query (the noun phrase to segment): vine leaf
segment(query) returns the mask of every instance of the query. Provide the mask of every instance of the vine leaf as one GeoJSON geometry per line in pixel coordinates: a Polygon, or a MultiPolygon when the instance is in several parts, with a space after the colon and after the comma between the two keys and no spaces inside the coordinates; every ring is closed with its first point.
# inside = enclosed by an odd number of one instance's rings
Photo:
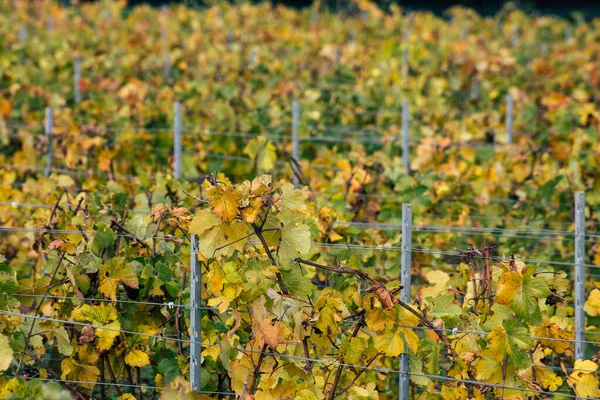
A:
{"type": "Polygon", "coordinates": [[[240,205],[241,194],[232,187],[216,187],[212,186],[207,189],[207,194],[209,201],[209,203],[214,213],[218,215],[224,222],[229,222],[234,220],[238,214],[238,209],[240,205]]]}
{"type": "Polygon", "coordinates": [[[309,227],[305,224],[290,227],[289,225],[281,229],[281,238],[277,254],[279,255],[280,266],[288,266],[292,261],[298,257],[307,255],[311,247],[311,235],[309,227]]]}
{"type": "Polygon", "coordinates": [[[128,352],[125,358],[125,363],[132,367],[142,367],[150,364],[149,355],[141,350],[137,349],[128,352]]]}
{"type": "Polygon", "coordinates": [[[382,334],[375,336],[374,341],[375,348],[386,355],[392,357],[396,357],[404,352],[404,344],[403,339],[398,330],[388,330],[382,334]]]}
{"type": "Polygon", "coordinates": [[[199,236],[198,241],[198,250],[204,257],[209,258],[217,257],[223,254],[229,254],[234,250],[242,251],[247,241],[244,237],[248,235],[249,227],[247,223],[239,221],[232,221],[223,223],[208,230],[199,236]]]}
{"type": "Polygon", "coordinates": [[[282,339],[280,336],[282,332],[282,327],[279,321],[272,324],[272,319],[269,317],[265,308],[265,299],[263,295],[254,301],[252,305],[253,319],[252,332],[259,342],[261,347],[266,344],[273,349],[275,349],[282,339]]]}
{"type": "Polygon", "coordinates": [[[69,336],[66,330],[63,326],[57,327],[59,328],[54,328],[53,332],[56,338],[58,345],[58,349],[59,353],[65,356],[71,356],[74,350],[74,347],[69,338],[69,336]]]}
{"type": "Polygon", "coordinates": [[[288,218],[290,215],[296,218],[299,213],[306,213],[306,203],[302,192],[294,188],[293,184],[287,183],[281,187],[280,206],[280,214],[282,218],[288,218]]]}
{"type": "Polygon", "coordinates": [[[284,282],[291,294],[299,298],[304,298],[311,295],[313,291],[314,286],[309,278],[305,277],[300,269],[301,268],[292,268],[288,270],[282,269],[281,274],[284,282]]]}
{"type": "Polygon", "coordinates": [[[86,304],[72,311],[72,317],[77,321],[82,321],[89,322],[94,325],[111,329],[96,329],[95,333],[98,339],[97,344],[97,349],[102,351],[109,350],[114,343],[114,340],[119,336],[119,332],[112,331],[121,329],[118,319],[118,314],[114,305],[104,303],[97,306],[92,306],[86,304]]]}
{"type": "Polygon", "coordinates": [[[271,141],[268,140],[263,137],[258,137],[250,140],[243,150],[244,154],[247,154],[253,161],[259,173],[263,173],[269,171],[274,167],[276,160],[276,148],[271,141]]]}
{"type": "Polygon", "coordinates": [[[596,316],[600,314],[600,289],[594,289],[590,294],[588,299],[584,305],[584,309],[587,314],[591,316],[596,316]]]}
{"type": "Polygon", "coordinates": [[[496,295],[496,301],[501,304],[508,305],[514,311],[517,316],[529,321],[533,325],[539,325],[542,323],[541,312],[538,303],[538,299],[546,297],[551,293],[544,277],[535,277],[535,270],[530,268],[521,273],[518,271],[507,271],[502,274],[496,295]]]}
{"type": "Polygon", "coordinates": [[[421,290],[421,294],[423,299],[427,299],[429,297],[435,297],[444,292],[448,290],[448,281],[450,280],[450,276],[445,272],[438,270],[433,270],[428,272],[425,276],[426,280],[433,286],[426,287],[421,290]]]}
{"type": "Polygon", "coordinates": [[[221,218],[210,210],[208,209],[204,209],[197,211],[196,216],[192,220],[189,227],[189,233],[195,234],[199,236],[203,235],[206,231],[211,229],[221,224],[222,222],[221,218]]]}
{"type": "Polygon", "coordinates": [[[99,267],[99,276],[100,284],[98,290],[103,294],[112,300],[116,300],[116,290],[119,283],[122,283],[132,288],[138,289],[138,274],[137,267],[141,263],[135,262],[125,263],[123,258],[119,257],[116,257],[109,260],[99,267]]]}
{"type": "Polygon", "coordinates": [[[95,385],[95,383],[100,373],[100,371],[95,365],[99,358],[98,354],[90,345],[84,345],[79,348],[76,354],[69,358],[64,359],[61,364],[61,379],[65,380],[66,379],[76,381],[87,382],[85,383],[80,383],[77,385],[91,390],[95,385]]]}
{"type": "Polygon", "coordinates": [[[4,335],[0,334],[0,371],[6,371],[10,366],[13,360],[13,351],[9,344],[8,339],[4,335]]]}
{"type": "Polygon", "coordinates": [[[489,350],[484,350],[477,361],[476,368],[476,379],[480,381],[497,384],[502,383],[502,361],[498,361],[496,355],[489,350]]]}
{"type": "Polygon", "coordinates": [[[568,385],[574,390],[577,396],[589,398],[600,398],[600,383],[594,373],[598,368],[597,364],[589,360],[575,360],[574,368],[570,375],[567,372],[565,367],[561,364],[564,373],[568,375],[567,380],[568,385]]]}
{"type": "Polygon", "coordinates": [[[493,329],[488,336],[489,348],[497,362],[502,362],[507,355],[511,363],[516,369],[528,368],[530,364],[530,359],[526,351],[533,347],[533,343],[529,336],[528,330],[524,327],[519,325],[519,322],[515,320],[505,320],[502,326],[498,326],[493,329]]]}

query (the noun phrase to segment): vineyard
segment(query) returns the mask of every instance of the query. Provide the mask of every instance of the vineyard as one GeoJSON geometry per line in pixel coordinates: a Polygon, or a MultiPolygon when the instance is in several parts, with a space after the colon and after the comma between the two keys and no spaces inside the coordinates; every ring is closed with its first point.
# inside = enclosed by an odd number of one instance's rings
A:
{"type": "Polygon", "coordinates": [[[527,14],[510,5],[493,17],[483,17],[466,8],[451,8],[442,16],[394,7],[384,12],[366,0],[352,0],[344,13],[332,13],[318,2],[301,11],[274,4],[148,7],[127,8],[124,1],[104,0],[96,3],[6,0],[0,6],[0,399],[304,399],[474,399],[600,399],[600,24],[575,14],[571,19],[527,14]]]}

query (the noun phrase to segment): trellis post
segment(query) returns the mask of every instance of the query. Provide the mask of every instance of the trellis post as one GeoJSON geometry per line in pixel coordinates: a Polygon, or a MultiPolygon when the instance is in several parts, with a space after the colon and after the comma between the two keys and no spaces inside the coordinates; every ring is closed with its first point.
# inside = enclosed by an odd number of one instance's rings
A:
{"type": "Polygon", "coordinates": [[[190,257],[191,283],[190,302],[190,381],[192,390],[197,391],[201,391],[201,318],[202,290],[201,265],[198,261],[198,237],[194,233],[190,237],[191,246],[190,257]]]}
{"type": "Polygon", "coordinates": [[[27,28],[25,24],[21,23],[19,29],[19,40],[22,45],[23,45],[26,43],[27,39],[27,28]]]}
{"type": "MultiPolygon", "coordinates": [[[[402,206],[402,238],[401,261],[401,271],[400,282],[402,286],[400,300],[409,305],[410,300],[412,252],[412,205],[405,203],[402,206]]],[[[407,350],[407,346],[405,341],[405,350],[403,354],[400,354],[399,367],[399,400],[409,400],[409,388],[410,384],[409,371],[409,356],[407,350]]]]}
{"type": "Polygon", "coordinates": [[[167,52],[165,55],[164,75],[164,79],[167,80],[169,80],[171,76],[171,61],[170,54],[167,52]]]}
{"type": "Polygon", "coordinates": [[[479,86],[479,81],[477,77],[477,75],[473,75],[471,83],[471,86],[470,97],[472,101],[477,101],[479,98],[480,91],[479,86]]]}
{"type": "Polygon", "coordinates": [[[410,125],[409,116],[409,104],[407,100],[404,100],[402,104],[402,155],[405,172],[408,175],[410,175],[410,158],[409,135],[409,123],[410,125]]]}
{"type": "Polygon", "coordinates": [[[575,360],[585,359],[584,345],[585,337],[585,314],[583,309],[585,300],[585,266],[585,195],[584,191],[575,193],[575,287],[575,311],[575,360]]]}
{"type": "Polygon", "coordinates": [[[513,117],[514,111],[514,102],[512,94],[508,93],[506,96],[506,124],[507,144],[513,144],[513,135],[514,115],[513,117]]]}
{"type": "Polygon", "coordinates": [[[52,165],[53,151],[52,145],[53,115],[53,111],[51,107],[46,107],[45,112],[45,122],[44,126],[45,134],[47,138],[48,142],[47,155],[47,165],[45,171],[45,177],[48,178],[50,174],[52,165]]]}
{"type": "MultiPolygon", "coordinates": [[[[300,105],[298,101],[294,100],[292,104],[292,159],[293,157],[292,163],[295,165],[292,165],[292,170],[295,171],[296,169],[296,164],[299,163],[300,158],[299,153],[299,132],[300,114],[300,105]]],[[[295,187],[298,188],[300,183],[297,175],[294,171],[292,180],[295,187]]]]}
{"type": "Polygon", "coordinates": [[[173,125],[174,132],[174,175],[177,180],[181,177],[182,161],[182,140],[181,136],[182,132],[182,107],[180,102],[174,102],[174,127],[173,125]]]}
{"type": "Polygon", "coordinates": [[[74,61],[74,91],[75,103],[78,104],[80,103],[82,99],[80,87],[81,76],[82,72],[81,68],[81,59],[80,55],[76,55],[74,61]]]}

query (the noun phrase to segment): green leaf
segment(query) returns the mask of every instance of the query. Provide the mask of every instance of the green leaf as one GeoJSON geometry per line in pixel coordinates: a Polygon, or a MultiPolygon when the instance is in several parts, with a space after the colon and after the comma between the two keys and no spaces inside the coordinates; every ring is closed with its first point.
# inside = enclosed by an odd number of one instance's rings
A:
{"type": "Polygon", "coordinates": [[[244,149],[243,152],[249,156],[253,161],[258,173],[262,173],[270,171],[274,167],[276,159],[276,147],[268,140],[263,137],[258,137],[250,140],[244,149]]]}
{"type": "Polygon", "coordinates": [[[454,301],[454,294],[446,294],[433,299],[430,298],[428,301],[433,303],[434,305],[431,310],[427,312],[427,317],[437,318],[452,317],[456,317],[462,314],[462,309],[454,301]]]}
{"type": "Polygon", "coordinates": [[[177,356],[174,352],[169,356],[167,355],[161,359],[157,367],[158,372],[164,377],[168,377],[169,380],[171,380],[178,376],[182,376],[182,373],[178,363],[177,356]]]}
{"type": "Polygon", "coordinates": [[[147,233],[146,231],[148,226],[145,215],[137,214],[125,222],[124,226],[126,230],[136,236],[143,235],[147,233]]]}
{"type": "Polygon", "coordinates": [[[99,267],[101,263],[101,259],[90,252],[85,252],[87,253],[83,253],[79,259],[79,264],[83,269],[86,274],[92,274],[97,272],[99,267]]]}
{"type": "Polygon", "coordinates": [[[229,371],[230,369],[230,358],[232,347],[228,340],[226,339],[222,339],[219,344],[220,346],[219,360],[220,360],[226,370],[229,371]]]}
{"type": "Polygon", "coordinates": [[[115,240],[115,234],[106,224],[102,223],[98,223],[96,227],[97,227],[94,237],[94,246],[97,251],[102,250],[109,247],[114,244],[115,240]]]}
{"type": "Polygon", "coordinates": [[[65,356],[71,356],[74,350],[74,347],[70,340],[69,336],[66,330],[63,326],[58,326],[60,327],[54,328],[53,332],[56,338],[58,345],[58,349],[59,353],[65,356]]]}
{"type": "Polygon", "coordinates": [[[285,266],[300,256],[305,256],[310,251],[311,245],[311,236],[309,227],[305,224],[298,225],[300,226],[284,227],[281,231],[281,237],[279,247],[277,252],[281,266],[285,266]]]}
{"type": "Polygon", "coordinates": [[[289,269],[280,269],[280,272],[283,279],[284,283],[291,293],[294,296],[298,298],[305,298],[311,295],[313,291],[314,286],[309,278],[305,277],[300,268],[301,267],[296,266],[289,269]]]}

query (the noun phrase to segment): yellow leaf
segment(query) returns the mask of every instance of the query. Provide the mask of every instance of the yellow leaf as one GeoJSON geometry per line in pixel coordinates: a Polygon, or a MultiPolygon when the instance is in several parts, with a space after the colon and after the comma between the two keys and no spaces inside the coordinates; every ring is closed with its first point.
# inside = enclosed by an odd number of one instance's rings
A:
{"type": "Polygon", "coordinates": [[[241,195],[233,187],[210,187],[207,191],[210,207],[211,205],[213,211],[225,222],[233,221],[237,216],[238,212],[238,208],[240,205],[240,201],[241,195]]]}
{"type": "Polygon", "coordinates": [[[496,294],[496,301],[500,304],[506,305],[510,303],[517,291],[517,289],[521,287],[523,278],[519,272],[515,271],[508,271],[501,276],[500,280],[496,294]]]}
{"type": "Polygon", "coordinates": [[[13,360],[13,351],[9,344],[8,340],[5,336],[0,334],[0,371],[6,371],[10,366],[13,360]]]}
{"type": "Polygon", "coordinates": [[[594,373],[598,368],[597,364],[589,360],[576,360],[573,371],[571,373],[567,378],[568,385],[574,390],[576,395],[578,396],[590,398],[600,398],[600,383],[594,373]]]}
{"type": "Polygon", "coordinates": [[[449,275],[445,272],[438,270],[434,270],[427,273],[425,277],[429,283],[433,285],[433,286],[423,288],[421,292],[423,300],[429,297],[435,297],[442,293],[446,291],[448,287],[448,282],[450,279],[449,275]]]}
{"type": "Polygon", "coordinates": [[[136,397],[128,393],[126,394],[122,394],[124,395],[119,396],[117,400],[136,400],[136,397]]]}
{"type": "Polygon", "coordinates": [[[73,355],[72,357],[64,359],[61,363],[61,379],[65,380],[65,379],[83,382],[88,382],[86,383],[80,383],[76,385],[92,390],[100,373],[100,371],[95,365],[99,357],[96,351],[89,345],[84,345],[78,349],[77,356],[73,355]]]}
{"type": "Polygon", "coordinates": [[[204,234],[208,230],[213,228],[221,224],[222,222],[218,215],[214,214],[210,209],[204,209],[197,212],[189,226],[189,232],[195,234],[199,236],[204,234]]]}
{"type": "Polygon", "coordinates": [[[375,336],[374,341],[375,348],[386,355],[392,357],[396,357],[404,352],[404,344],[401,336],[398,331],[394,331],[390,330],[382,334],[375,336]]]}
{"type": "Polygon", "coordinates": [[[116,290],[119,283],[122,283],[132,288],[139,289],[136,262],[125,263],[123,257],[117,257],[109,260],[100,266],[98,275],[100,283],[98,290],[112,300],[116,300],[116,290]]]}
{"type": "Polygon", "coordinates": [[[86,304],[75,309],[72,313],[72,317],[77,321],[84,321],[92,323],[94,326],[98,326],[95,330],[95,334],[98,338],[97,345],[98,350],[109,350],[114,343],[114,340],[120,335],[117,331],[121,329],[119,321],[117,320],[118,316],[115,306],[111,304],[101,304],[97,306],[91,306],[86,304]]]}
{"type": "Polygon", "coordinates": [[[142,367],[150,364],[150,360],[148,354],[138,349],[136,349],[129,352],[125,357],[125,363],[132,367],[142,367]]]}
{"type": "Polygon", "coordinates": [[[597,316],[600,312],[600,289],[594,289],[590,294],[588,300],[585,302],[584,307],[585,312],[591,316],[597,316]]]}
{"type": "Polygon", "coordinates": [[[204,257],[209,258],[217,257],[222,254],[226,254],[234,250],[242,251],[247,241],[244,237],[248,235],[248,224],[240,221],[233,221],[228,223],[223,223],[208,230],[204,234],[200,235],[198,241],[199,251],[204,257]]]}
{"type": "Polygon", "coordinates": [[[563,384],[563,380],[555,374],[550,374],[547,376],[545,376],[545,378],[542,382],[542,387],[550,391],[555,391],[563,384]]]}

